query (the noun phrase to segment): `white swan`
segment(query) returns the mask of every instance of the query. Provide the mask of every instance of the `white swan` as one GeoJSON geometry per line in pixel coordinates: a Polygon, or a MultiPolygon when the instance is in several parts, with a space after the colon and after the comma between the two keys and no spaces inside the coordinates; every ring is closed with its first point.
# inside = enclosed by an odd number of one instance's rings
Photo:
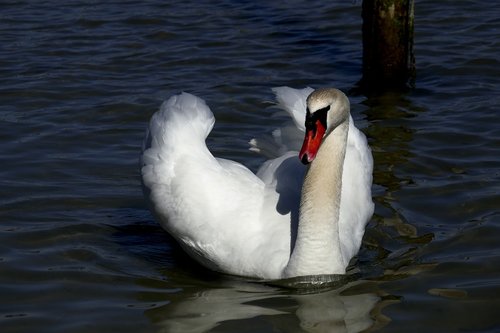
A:
{"type": "Polygon", "coordinates": [[[308,275],[331,274],[344,274],[350,260],[359,250],[365,227],[373,212],[371,193],[373,160],[365,136],[353,125],[347,97],[337,89],[296,89],[282,87],[273,89],[279,103],[293,118],[297,128],[286,128],[273,132],[276,144],[262,143],[252,140],[253,149],[271,154],[280,151],[281,155],[264,163],[256,175],[239,163],[214,157],[204,143],[215,122],[214,116],[203,100],[187,93],[171,97],[151,119],[143,148],[141,171],[145,194],[158,221],[179,243],[191,257],[210,269],[229,274],[268,279],[276,279],[308,275]],[[305,134],[305,138],[298,159],[294,144],[294,132],[305,134]],[[299,162],[310,163],[306,168],[299,162]]]}

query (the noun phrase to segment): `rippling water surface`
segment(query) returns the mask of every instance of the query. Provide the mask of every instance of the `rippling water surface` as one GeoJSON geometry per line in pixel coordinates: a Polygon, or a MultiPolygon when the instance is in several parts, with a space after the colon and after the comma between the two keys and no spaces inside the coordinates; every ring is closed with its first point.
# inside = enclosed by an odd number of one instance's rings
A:
{"type": "Polygon", "coordinates": [[[417,78],[415,90],[364,95],[353,92],[361,74],[361,2],[336,2],[209,1],[184,2],[147,1],[74,1],[63,2],[3,1],[0,5],[0,159],[0,326],[2,332],[331,332],[343,331],[424,332],[478,331],[491,333],[500,330],[500,252],[499,248],[500,230],[500,137],[498,112],[500,103],[500,4],[489,1],[416,1],[416,39],[417,78]],[[207,100],[218,120],[208,142],[215,155],[243,162],[255,170],[264,159],[247,150],[247,140],[272,132],[286,118],[268,117],[272,86],[306,87],[334,86],[348,92],[357,125],[367,134],[375,159],[373,192],[377,210],[367,229],[350,281],[324,290],[300,291],[216,274],[203,269],[186,257],[152,218],[143,199],[138,172],[138,154],[147,121],[167,96],[186,90],[207,100]]]}

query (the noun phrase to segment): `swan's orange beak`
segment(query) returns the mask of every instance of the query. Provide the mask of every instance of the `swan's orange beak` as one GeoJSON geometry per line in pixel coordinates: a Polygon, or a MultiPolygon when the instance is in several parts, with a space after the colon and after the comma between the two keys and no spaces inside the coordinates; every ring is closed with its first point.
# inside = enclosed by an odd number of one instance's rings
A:
{"type": "Polygon", "coordinates": [[[316,156],[323,138],[326,128],[319,119],[315,121],[313,126],[306,128],[306,132],[303,144],[299,154],[299,158],[303,164],[307,164],[312,162],[316,156]]]}

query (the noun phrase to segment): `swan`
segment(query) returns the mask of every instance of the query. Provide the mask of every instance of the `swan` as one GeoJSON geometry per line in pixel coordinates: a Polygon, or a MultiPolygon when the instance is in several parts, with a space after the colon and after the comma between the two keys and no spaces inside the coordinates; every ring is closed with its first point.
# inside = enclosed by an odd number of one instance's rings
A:
{"type": "Polygon", "coordinates": [[[204,100],[186,92],[170,97],[151,118],[142,149],[141,171],[144,194],[156,219],[167,232],[171,234],[187,253],[205,267],[222,273],[269,280],[324,274],[345,274],[349,263],[359,250],[366,225],[373,214],[374,207],[371,196],[373,160],[366,138],[354,125],[350,112],[349,100],[344,93],[334,88],[298,89],[279,87],[273,89],[280,107],[289,113],[295,125],[273,131],[272,140],[250,140],[251,149],[270,157],[255,174],[241,164],[230,160],[214,157],[204,143],[216,120],[204,100]]]}

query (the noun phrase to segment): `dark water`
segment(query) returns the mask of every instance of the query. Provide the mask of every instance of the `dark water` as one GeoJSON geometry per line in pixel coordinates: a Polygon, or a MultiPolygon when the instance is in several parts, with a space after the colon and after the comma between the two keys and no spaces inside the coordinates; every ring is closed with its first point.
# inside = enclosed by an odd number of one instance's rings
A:
{"type": "Polygon", "coordinates": [[[365,330],[389,332],[495,332],[500,330],[500,153],[499,109],[500,101],[500,3],[493,1],[416,1],[416,88],[405,92],[390,92],[367,96],[350,93],[353,116],[368,137],[375,157],[374,188],[375,214],[369,226],[350,282],[329,290],[298,291],[215,274],[201,268],[184,255],[152,219],[142,197],[138,169],[138,155],[147,120],[165,98],[184,89],[206,99],[218,121],[208,143],[216,155],[241,161],[255,170],[263,160],[247,150],[247,140],[268,133],[281,124],[284,118],[268,116],[273,86],[334,86],[349,92],[355,86],[361,74],[361,2],[327,2],[217,1],[128,1],[95,1],[1,1],[0,6],[0,262],[0,327],[2,332],[351,332],[365,330]]]}

